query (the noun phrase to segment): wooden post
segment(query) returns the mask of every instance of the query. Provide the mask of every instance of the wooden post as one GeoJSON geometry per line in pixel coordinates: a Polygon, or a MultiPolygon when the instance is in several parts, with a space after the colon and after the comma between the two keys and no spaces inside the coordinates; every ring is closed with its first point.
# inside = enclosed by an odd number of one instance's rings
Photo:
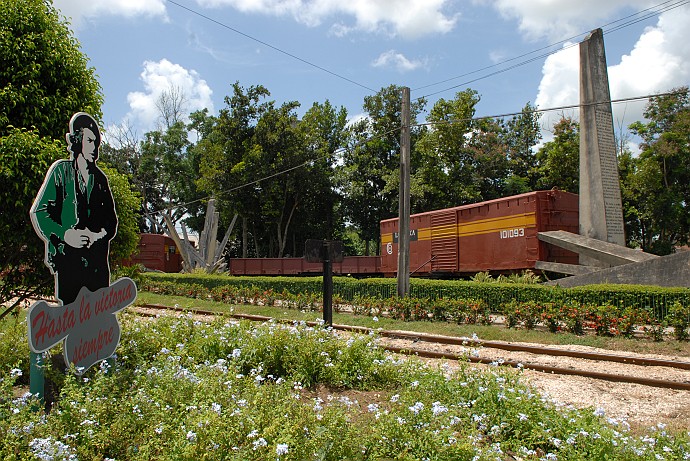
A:
{"type": "Polygon", "coordinates": [[[409,277],[410,232],[409,228],[410,214],[410,90],[407,86],[402,89],[402,98],[401,117],[402,121],[400,151],[400,175],[399,198],[398,255],[397,288],[398,296],[403,297],[409,294],[409,277]]]}
{"type": "Polygon", "coordinates": [[[324,255],[323,264],[323,316],[324,324],[331,327],[333,322],[332,317],[333,280],[332,273],[332,257],[330,245],[324,242],[324,246],[322,249],[324,255]]]}

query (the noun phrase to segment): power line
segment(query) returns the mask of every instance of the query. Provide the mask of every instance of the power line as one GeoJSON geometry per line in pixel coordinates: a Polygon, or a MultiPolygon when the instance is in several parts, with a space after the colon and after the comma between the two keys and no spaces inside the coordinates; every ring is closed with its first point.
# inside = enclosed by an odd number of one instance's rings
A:
{"type": "Polygon", "coordinates": [[[218,25],[244,37],[256,42],[294,59],[324,72],[374,93],[377,91],[353,80],[293,54],[239,30],[219,21],[172,0],[167,0],[168,2],[204,19],[218,25]]]}
{"type": "MultiPolygon", "coordinates": [[[[656,97],[676,95],[684,93],[684,91],[678,91],[674,92],[669,92],[650,95],[629,97],[611,100],[599,101],[583,104],[573,104],[541,109],[536,108],[529,112],[538,113],[542,113],[551,112],[594,106],[602,104],[617,104],[645,100],[656,97]]],[[[452,124],[470,121],[493,119],[500,119],[520,115],[524,112],[516,112],[476,117],[463,118],[444,121],[419,123],[411,126],[427,126],[452,124]]]]}
{"type": "MultiPolygon", "coordinates": [[[[600,27],[603,29],[611,25],[636,17],[636,19],[625,22],[611,29],[604,31],[604,34],[615,32],[639,22],[643,21],[663,13],[680,7],[690,3],[688,0],[667,0],[667,1],[646,9],[637,12],[633,14],[608,23],[600,27]],[[641,17],[637,17],[642,13],[646,14],[641,17]]],[[[584,32],[560,41],[515,57],[505,60],[501,62],[437,82],[419,87],[413,90],[414,91],[427,88],[495,68],[541,51],[546,50],[564,44],[589,33],[590,32],[584,32]]],[[[429,97],[497,75],[546,57],[569,48],[580,44],[574,43],[562,48],[558,48],[538,55],[512,65],[447,88],[417,98],[417,100],[429,97]]]]}

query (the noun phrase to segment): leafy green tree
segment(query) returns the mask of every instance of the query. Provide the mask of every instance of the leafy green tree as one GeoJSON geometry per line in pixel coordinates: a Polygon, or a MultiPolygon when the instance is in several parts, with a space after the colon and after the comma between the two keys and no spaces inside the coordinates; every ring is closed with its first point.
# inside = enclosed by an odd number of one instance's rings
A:
{"type": "Polygon", "coordinates": [[[67,23],[62,19],[50,0],[0,0],[0,136],[6,136],[11,130],[9,126],[31,129],[35,127],[39,135],[54,139],[63,139],[68,121],[74,112],[85,111],[100,120],[103,98],[100,85],[95,76],[95,70],[88,66],[88,59],[82,52],[67,23]]]}
{"type": "Polygon", "coordinates": [[[492,119],[481,119],[476,121],[473,134],[468,141],[468,147],[473,159],[473,165],[472,184],[479,193],[480,200],[490,200],[502,197],[508,194],[506,185],[510,170],[510,166],[505,139],[506,131],[502,124],[492,119]]]}
{"type": "Polygon", "coordinates": [[[528,102],[518,115],[511,118],[506,122],[504,138],[509,164],[510,173],[506,182],[506,193],[513,195],[538,189],[537,176],[537,158],[533,148],[541,141],[542,137],[539,122],[539,115],[532,104],[528,102]]]}
{"type": "Polygon", "coordinates": [[[440,99],[435,103],[426,120],[433,126],[421,136],[417,147],[421,157],[420,166],[413,175],[411,191],[416,210],[425,211],[450,207],[478,201],[480,197],[480,191],[475,187],[473,179],[474,174],[475,150],[468,148],[474,125],[473,119],[480,97],[476,91],[468,89],[457,93],[453,100],[440,99]]]}
{"type": "Polygon", "coordinates": [[[474,119],[476,108],[481,99],[476,91],[469,89],[457,93],[453,100],[440,99],[431,110],[427,120],[433,127],[423,134],[418,144],[421,159],[420,164],[413,177],[412,191],[417,210],[422,211],[451,207],[501,197],[508,193],[507,178],[519,162],[517,140],[521,135],[509,131],[503,123],[489,118],[474,119]],[[514,145],[515,159],[511,164],[510,150],[512,140],[514,145]]]}
{"type": "Polygon", "coordinates": [[[46,171],[54,161],[64,156],[64,149],[59,142],[45,137],[40,137],[36,132],[23,129],[11,129],[6,135],[0,138],[0,245],[3,249],[0,253],[0,304],[15,298],[19,301],[30,296],[49,293],[53,285],[53,280],[44,264],[44,242],[34,233],[29,214],[29,210],[34,199],[43,182],[46,171]]]}
{"type": "Polygon", "coordinates": [[[634,236],[643,250],[657,254],[667,254],[673,251],[675,246],[688,244],[690,229],[690,98],[687,86],[672,90],[669,94],[661,95],[651,98],[645,109],[644,115],[647,122],[636,122],[629,126],[632,133],[639,135],[642,139],[640,155],[625,178],[624,194],[630,202],[636,213],[638,234],[634,236]]]}
{"type": "Polygon", "coordinates": [[[579,124],[570,118],[564,117],[554,126],[554,139],[544,144],[537,154],[537,169],[539,176],[537,183],[538,189],[550,189],[555,187],[561,190],[579,194],[579,124]]]}
{"type": "Polygon", "coordinates": [[[203,124],[203,136],[194,148],[200,157],[200,177],[197,182],[197,187],[203,192],[216,197],[221,217],[221,222],[228,224],[236,212],[242,219],[242,229],[241,256],[246,257],[250,256],[250,246],[249,235],[251,230],[254,237],[254,256],[258,256],[257,248],[259,240],[251,223],[261,222],[259,195],[253,187],[240,187],[260,178],[259,174],[247,163],[252,161],[250,156],[253,146],[253,140],[257,122],[269,104],[263,100],[271,94],[264,86],[253,86],[245,89],[237,81],[232,85],[233,95],[225,97],[226,107],[220,110],[218,117],[210,128],[207,122],[203,124]]]}
{"type": "Polygon", "coordinates": [[[25,297],[49,292],[54,283],[43,263],[43,243],[34,232],[29,219],[29,209],[43,181],[45,173],[53,161],[64,156],[64,139],[70,117],[75,112],[86,111],[99,118],[103,97],[94,73],[73,35],[50,1],[36,0],[0,0],[0,224],[1,228],[0,246],[4,249],[0,261],[0,304],[14,298],[19,303],[25,297]]]}
{"type": "MultiPolygon", "coordinates": [[[[367,116],[350,127],[348,146],[343,156],[343,165],[341,169],[341,185],[344,196],[344,205],[347,219],[357,227],[368,252],[369,248],[368,242],[376,242],[376,253],[380,251],[379,238],[379,224],[380,220],[396,216],[398,209],[399,160],[402,98],[402,87],[392,85],[382,89],[374,95],[365,97],[363,108],[367,116]]],[[[411,173],[415,170],[420,161],[416,153],[416,141],[424,130],[419,127],[411,127],[411,173]]],[[[410,115],[412,125],[416,125],[417,118],[424,108],[427,101],[420,99],[411,102],[410,115]]]]}
{"type": "MultiPolygon", "coordinates": [[[[337,152],[342,149],[346,142],[347,111],[344,107],[336,108],[328,100],[323,103],[316,103],[304,114],[297,127],[301,134],[307,161],[310,159],[314,161],[306,167],[308,172],[308,187],[304,192],[304,198],[300,207],[298,218],[294,223],[294,240],[302,244],[308,238],[342,240],[344,229],[344,214],[341,206],[342,200],[338,185],[336,172],[338,156],[337,152]]],[[[302,254],[293,248],[292,255],[302,254]]]]}
{"type": "MultiPolygon", "coordinates": [[[[176,204],[181,202],[180,198],[187,196],[188,184],[196,181],[196,175],[187,157],[187,150],[189,146],[187,126],[182,122],[178,121],[163,131],[154,131],[146,133],[145,138],[141,145],[141,156],[139,160],[139,170],[132,176],[143,198],[144,215],[148,224],[146,230],[152,233],[164,233],[165,225],[160,211],[168,210],[176,204]]],[[[169,213],[174,223],[180,221],[188,209],[184,208],[172,208],[169,213]]]]}

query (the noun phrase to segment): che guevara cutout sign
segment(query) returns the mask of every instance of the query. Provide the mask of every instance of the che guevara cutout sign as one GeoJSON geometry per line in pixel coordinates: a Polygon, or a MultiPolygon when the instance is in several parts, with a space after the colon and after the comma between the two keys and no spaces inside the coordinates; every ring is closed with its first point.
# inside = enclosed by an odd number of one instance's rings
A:
{"type": "Polygon", "coordinates": [[[80,375],[96,363],[109,357],[114,353],[120,338],[120,326],[115,314],[135,301],[137,291],[132,279],[124,277],[111,284],[108,257],[110,242],[116,233],[118,223],[112,194],[106,176],[96,164],[101,140],[100,130],[95,120],[88,114],[81,112],[72,115],[66,137],[71,158],[56,161],[50,168],[31,208],[30,215],[34,229],[45,244],[45,263],[55,278],[55,293],[60,305],[52,306],[44,301],[33,303],[28,314],[28,333],[30,350],[40,354],[62,341],[66,364],[73,364],[80,375]]]}

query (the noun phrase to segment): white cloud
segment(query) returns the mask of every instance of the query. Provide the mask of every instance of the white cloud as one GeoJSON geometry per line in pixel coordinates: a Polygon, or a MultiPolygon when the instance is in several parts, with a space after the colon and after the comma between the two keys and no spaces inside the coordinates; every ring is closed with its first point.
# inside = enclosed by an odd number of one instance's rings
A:
{"type": "Polygon", "coordinates": [[[231,6],[239,11],[279,16],[290,16],[297,21],[312,27],[320,25],[332,17],[338,17],[331,27],[331,33],[340,36],[357,31],[389,34],[411,39],[429,34],[449,32],[454,27],[458,18],[458,14],[448,14],[444,12],[449,0],[329,0],[196,0],[199,4],[205,7],[231,6]],[[352,17],[355,23],[349,26],[339,17],[343,15],[352,17]]]}
{"type": "Polygon", "coordinates": [[[187,69],[177,64],[172,63],[165,58],[157,62],[149,61],[144,62],[144,69],[140,76],[144,86],[144,91],[130,92],[127,97],[130,108],[127,118],[135,126],[139,127],[145,132],[155,129],[160,115],[156,107],[156,103],[163,92],[169,91],[173,88],[180,89],[188,101],[186,107],[188,112],[208,108],[211,113],[213,112],[212,91],[205,81],[199,75],[196,71],[187,69]]]}
{"type": "Polygon", "coordinates": [[[146,16],[159,16],[167,19],[165,4],[165,0],[91,0],[87,1],[81,0],[54,0],[54,6],[61,11],[62,14],[71,19],[72,24],[78,27],[84,19],[105,16],[121,16],[125,17],[146,16]]]}
{"type": "Polygon", "coordinates": [[[393,50],[389,50],[380,55],[372,62],[372,66],[384,68],[394,67],[401,73],[415,70],[426,65],[426,60],[411,60],[404,56],[404,55],[393,50]]]}
{"type": "MultiPolygon", "coordinates": [[[[564,45],[564,49],[548,57],[545,62],[542,70],[543,74],[535,104],[540,109],[560,107],[579,103],[579,46],[569,43],[564,45]]],[[[549,129],[563,116],[577,116],[577,110],[570,111],[548,112],[542,115],[542,123],[549,129]]]]}
{"type": "Polygon", "coordinates": [[[494,6],[504,18],[517,20],[521,32],[530,39],[546,38],[552,41],[566,39],[601,24],[613,14],[622,10],[627,7],[636,10],[640,10],[660,2],[652,0],[581,0],[577,1],[567,0],[493,0],[494,6]]]}
{"type": "MultiPolygon", "coordinates": [[[[690,80],[690,48],[685,44],[690,43],[690,7],[684,7],[661,15],[656,26],[646,28],[635,44],[630,52],[620,57],[607,55],[609,82],[612,99],[621,99],[665,92],[675,87],[687,85],[690,80]]],[[[543,75],[535,103],[541,108],[546,108],[579,103],[579,47],[575,46],[548,57],[543,67],[543,75]]],[[[614,125],[626,128],[630,123],[643,119],[643,112],[646,101],[613,105],[614,117],[614,125]]],[[[558,117],[552,114],[544,119],[553,123],[558,117]]],[[[574,115],[578,116],[578,111],[574,110],[574,115]]]]}

